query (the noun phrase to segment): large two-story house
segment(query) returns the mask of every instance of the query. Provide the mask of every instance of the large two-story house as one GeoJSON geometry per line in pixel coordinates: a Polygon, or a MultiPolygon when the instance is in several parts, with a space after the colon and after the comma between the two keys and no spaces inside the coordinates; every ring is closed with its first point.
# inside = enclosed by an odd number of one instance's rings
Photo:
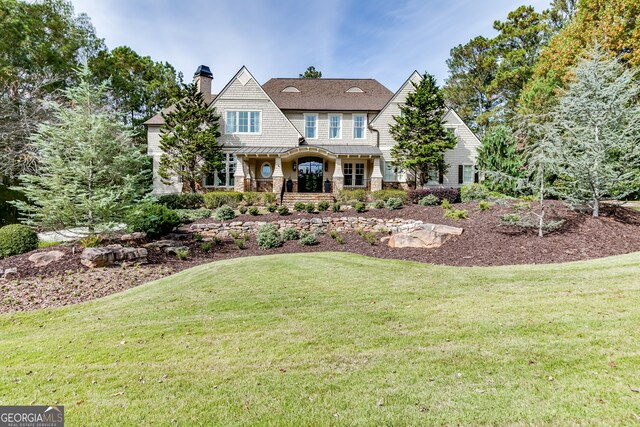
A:
{"type": "MultiPolygon", "coordinates": [[[[365,189],[373,191],[385,188],[410,188],[414,179],[395,171],[391,164],[391,149],[395,143],[389,131],[394,116],[400,115],[400,107],[422,76],[414,71],[396,93],[392,92],[374,79],[331,79],[274,78],[260,85],[246,67],[242,67],[216,96],[211,93],[212,73],[208,67],[200,66],[194,76],[197,88],[220,116],[221,142],[225,153],[224,168],[206,178],[202,184],[204,188],[244,191],[280,192],[283,188],[295,192],[335,192],[342,189],[365,189]]],[[[450,109],[445,117],[446,127],[457,136],[458,144],[444,156],[449,166],[448,173],[431,177],[427,186],[455,187],[476,181],[475,162],[479,140],[454,111],[450,109]]],[[[148,131],[148,152],[153,158],[154,194],[181,193],[182,185],[177,179],[169,185],[164,184],[157,173],[162,152],[159,147],[163,116],[159,113],[145,123],[148,131]]]]}

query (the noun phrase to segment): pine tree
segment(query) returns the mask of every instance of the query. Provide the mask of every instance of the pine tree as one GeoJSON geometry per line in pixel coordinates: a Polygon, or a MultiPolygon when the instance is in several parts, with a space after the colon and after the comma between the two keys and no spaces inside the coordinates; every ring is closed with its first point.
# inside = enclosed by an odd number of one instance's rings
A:
{"type": "Polygon", "coordinates": [[[160,147],[163,152],[158,173],[165,183],[171,183],[172,178],[179,177],[190,192],[196,192],[199,185],[207,175],[222,167],[223,154],[222,147],[218,144],[217,139],[220,135],[218,122],[219,118],[214,109],[207,105],[202,94],[191,84],[186,91],[187,95],[177,103],[175,109],[164,115],[165,122],[161,129],[161,136],[160,147]]]}
{"type": "Polygon", "coordinates": [[[316,70],[314,66],[309,66],[306,71],[302,74],[298,74],[300,78],[313,79],[317,79],[322,77],[322,72],[318,70],[316,70]]]}
{"type": "Polygon", "coordinates": [[[427,182],[430,172],[445,173],[448,167],[444,159],[444,153],[448,150],[454,148],[457,142],[456,137],[444,128],[444,116],[447,111],[442,93],[438,87],[434,76],[425,73],[419,84],[412,83],[415,90],[409,93],[399,116],[394,116],[395,123],[390,126],[390,132],[396,142],[391,151],[394,166],[399,170],[409,171],[413,174],[416,186],[427,182]]]}
{"type": "Polygon", "coordinates": [[[599,216],[601,200],[612,198],[622,198],[637,190],[640,177],[640,106],[637,101],[640,94],[640,85],[634,78],[634,72],[624,67],[617,59],[611,57],[598,45],[589,50],[587,59],[582,59],[573,70],[575,78],[550,115],[550,121],[544,125],[544,140],[547,156],[556,165],[558,178],[554,185],[556,191],[571,203],[589,206],[594,217],[599,216]]]}
{"type": "Polygon", "coordinates": [[[17,188],[27,196],[29,203],[19,201],[15,203],[30,224],[50,229],[63,229],[71,227],[86,227],[91,235],[98,226],[107,226],[120,221],[127,209],[148,191],[148,176],[143,171],[148,170],[148,160],[144,153],[131,143],[131,133],[123,127],[117,113],[111,110],[106,102],[109,91],[108,83],[92,85],[90,72],[86,66],[78,71],[78,84],[64,91],[65,102],[52,104],[53,120],[40,126],[32,137],[32,143],[38,156],[39,173],[20,175],[21,186],[17,188]]]}
{"type": "Polygon", "coordinates": [[[489,189],[507,194],[515,194],[515,187],[514,183],[516,178],[523,178],[524,165],[523,158],[518,149],[517,143],[511,130],[507,126],[499,125],[489,130],[484,136],[481,145],[478,149],[477,165],[480,170],[484,172],[486,178],[483,182],[489,189]]]}

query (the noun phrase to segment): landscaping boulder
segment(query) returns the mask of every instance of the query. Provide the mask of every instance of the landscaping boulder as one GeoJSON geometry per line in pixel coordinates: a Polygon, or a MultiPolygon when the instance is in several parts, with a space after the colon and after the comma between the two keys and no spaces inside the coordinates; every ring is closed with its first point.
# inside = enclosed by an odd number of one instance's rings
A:
{"type": "Polygon", "coordinates": [[[0,269],[0,275],[1,273],[3,279],[9,280],[18,278],[19,276],[18,271],[16,267],[5,268],[4,270],[0,269]]]}
{"type": "Polygon", "coordinates": [[[124,247],[118,244],[101,247],[91,248],[86,248],[81,255],[81,263],[86,266],[91,268],[100,267],[104,267],[112,265],[118,262],[127,261],[139,263],[147,263],[148,250],[144,248],[136,248],[124,247]]]}
{"type": "Polygon", "coordinates": [[[169,247],[178,247],[183,245],[178,241],[176,240],[159,240],[157,241],[151,242],[143,246],[148,249],[161,249],[169,247]]]}
{"type": "Polygon", "coordinates": [[[48,265],[59,260],[64,257],[64,253],[60,251],[55,250],[53,251],[35,253],[29,256],[28,260],[32,262],[35,267],[43,267],[48,265]]]}
{"type": "Polygon", "coordinates": [[[388,238],[388,246],[392,248],[423,248],[425,249],[441,247],[450,237],[462,234],[463,228],[452,227],[444,225],[432,224],[420,224],[405,228],[399,226],[399,231],[388,238]]]}
{"type": "Polygon", "coordinates": [[[164,251],[166,254],[170,254],[177,255],[178,252],[183,251],[188,251],[189,248],[185,246],[169,246],[171,247],[166,247],[165,246],[164,251]]]}
{"type": "Polygon", "coordinates": [[[144,232],[134,232],[129,234],[125,234],[120,237],[121,242],[131,242],[142,241],[147,238],[147,234],[144,232]]]}

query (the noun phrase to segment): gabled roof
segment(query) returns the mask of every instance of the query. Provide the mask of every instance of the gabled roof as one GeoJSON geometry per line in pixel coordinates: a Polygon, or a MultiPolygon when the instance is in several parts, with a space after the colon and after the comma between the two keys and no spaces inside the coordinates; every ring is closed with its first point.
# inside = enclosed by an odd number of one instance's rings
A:
{"type": "Polygon", "coordinates": [[[262,88],[281,110],[332,111],[380,111],[394,94],[375,79],[334,79],[322,78],[316,79],[294,78],[273,78],[265,83],[262,88]],[[297,88],[299,92],[292,91],[291,87],[297,88]]]}
{"type": "Polygon", "coordinates": [[[390,104],[396,100],[405,89],[408,85],[412,84],[413,81],[417,79],[417,80],[421,79],[421,75],[416,71],[414,70],[410,76],[407,79],[401,86],[396,93],[392,95],[371,122],[372,127],[376,122],[379,116],[380,118],[383,112],[388,108],[390,104]]]}

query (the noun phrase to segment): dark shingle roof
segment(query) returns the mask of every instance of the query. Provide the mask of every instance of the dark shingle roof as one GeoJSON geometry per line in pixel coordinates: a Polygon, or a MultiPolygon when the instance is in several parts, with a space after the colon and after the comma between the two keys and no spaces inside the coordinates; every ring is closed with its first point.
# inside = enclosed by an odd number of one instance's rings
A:
{"type": "Polygon", "coordinates": [[[344,111],[380,111],[394,94],[375,79],[331,79],[273,78],[265,83],[262,87],[281,110],[344,111]],[[300,91],[282,92],[285,88],[294,87],[300,91]],[[364,92],[347,92],[350,88],[359,88],[364,92]]]}

